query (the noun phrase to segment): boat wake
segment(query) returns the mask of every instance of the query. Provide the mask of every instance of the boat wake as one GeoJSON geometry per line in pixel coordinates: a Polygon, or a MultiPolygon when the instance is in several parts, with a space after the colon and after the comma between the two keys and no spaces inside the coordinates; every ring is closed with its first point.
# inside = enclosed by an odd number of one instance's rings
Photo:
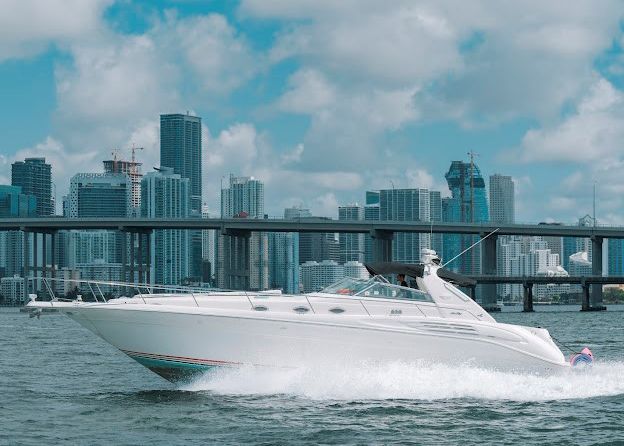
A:
{"type": "Polygon", "coordinates": [[[219,369],[208,373],[183,386],[182,391],[207,391],[218,394],[239,395],[265,395],[284,394],[318,400],[351,400],[396,399],[430,400],[468,398],[491,400],[538,401],[577,399],[624,394],[624,362],[605,362],[595,364],[591,367],[567,370],[550,375],[494,371],[466,365],[454,366],[435,364],[394,362],[386,364],[362,364],[350,366],[305,366],[289,369],[246,366],[219,369]]]}

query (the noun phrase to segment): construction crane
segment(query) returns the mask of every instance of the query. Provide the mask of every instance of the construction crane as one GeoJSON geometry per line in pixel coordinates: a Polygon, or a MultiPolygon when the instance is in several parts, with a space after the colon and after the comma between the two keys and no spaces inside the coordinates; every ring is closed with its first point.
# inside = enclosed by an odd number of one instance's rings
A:
{"type": "Polygon", "coordinates": [[[111,153],[112,157],[113,164],[112,165],[113,172],[117,172],[117,165],[119,150],[119,149],[114,148],[111,153]]]}
{"type": "Polygon", "coordinates": [[[131,172],[129,172],[133,175],[138,175],[138,164],[136,161],[136,151],[139,150],[144,150],[144,147],[137,147],[133,144],[131,148],[131,164],[130,168],[131,172]]]}

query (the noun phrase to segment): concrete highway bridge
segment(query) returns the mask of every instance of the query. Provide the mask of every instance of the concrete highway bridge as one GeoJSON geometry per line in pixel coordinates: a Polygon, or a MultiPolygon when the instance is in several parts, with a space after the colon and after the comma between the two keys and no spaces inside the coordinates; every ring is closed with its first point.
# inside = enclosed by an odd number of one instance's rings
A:
{"type": "MultiPolygon", "coordinates": [[[[602,283],[594,281],[602,274],[602,252],[604,239],[624,239],[624,227],[614,227],[596,226],[590,227],[555,224],[513,224],[425,222],[367,221],[347,221],[318,218],[284,219],[212,218],[156,219],[134,218],[89,218],[40,217],[36,218],[0,218],[0,231],[18,230],[24,232],[26,240],[32,234],[43,234],[43,255],[45,259],[46,236],[52,239],[50,246],[54,249],[57,231],[66,230],[104,229],[127,233],[132,245],[138,236],[138,258],[134,258],[132,250],[130,259],[124,259],[125,271],[138,272],[139,281],[149,282],[149,245],[147,237],[152,231],[165,229],[218,230],[225,238],[225,255],[242,257],[249,256],[249,240],[252,232],[281,232],[362,233],[369,234],[373,240],[373,254],[376,261],[388,261],[392,259],[392,240],[395,233],[421,233],[477,235],[484,239],[482,245],[481,268],[483,275],[477,279],[482,285],[482,304],[488,310],[496,307],[496,283],[512,283],[508,277],[496,277],[496,238],[501,235],[553,236],[591,238],[593,252],[592,278],[586,278],[588,298],[586,309],[602,309],[602,283]],[[146,259],[140,258],[143,251],[147,251],[146,259]]],[[[56,268],[54,264],[40,267],[37,257],[38,250],[36,245],[38,237],[33,238],[34,265],[30,266],[26,250],[29,244],[25,242],[24,269],[27,275],[37,270],[43,275],[55,275],[56,268]]],[[[244,261],[228,272],[238,278],[248,279],[250,261],[244,261]]],[[[577,282],[566,282],[582,284],[581,278],[568,278],[577,282]]],[[[624,283],[624,278],[617,278],[618,283],[624,283]]]]}

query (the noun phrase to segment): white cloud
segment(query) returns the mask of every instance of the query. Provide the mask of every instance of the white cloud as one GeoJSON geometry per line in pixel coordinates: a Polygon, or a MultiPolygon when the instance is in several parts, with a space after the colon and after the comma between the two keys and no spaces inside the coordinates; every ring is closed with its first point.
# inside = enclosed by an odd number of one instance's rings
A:
{"type": "Polygon", "coordinates": [[[196,77],[196,81],[204,90],[214,94],[226,94],[253,76],[257,72],[258,62],[249,47],[244,37],[239,35],[224,16],[216,14],[179,19],[173,14],[169,14],[165,23],[157,26],[151,33],[170,58],[180,54],[182,61],[196,77]]]}
{"type": "Polygon", "coordinates": [[[76,39],[83,39],[102,29],[101,15],[105,8],[112,3],[112,0],[4,0],[0,5],[0,62],[5,59],[31,57],[44,50],[51,44],[63,44],[76,39]]]}
{"type": "Polygon", "coordinates": [[[339,204],[340,204],[336,196],[333,192],[328,192],[317,197],[313,200],[311,204],[310,209],[313,214],[314,215],[336,217],[339,204]]]}
{"type": "Polygon", "coordinates": [[[95,42],[82,42],[71,45],[73,60],[71,64],[59,66],[56,72],[58,109],[56,118],[60,136],[67,144],[70,149],[79,150],[86,147],[107,150],[125,141],[138,123],[152,119],[160,112],[175,108],[179,102],[175,88],[176,70],[166,59],[162,59],[157,45],[151,37],[145,35],[135,36],[121,36],[108,34],[95,42]]]}
{"type": "MultiPolygon", "coordinates": [[[[158,117],[161,113],[181,112],[212,94],[222,97],[254,73],[254,60],[243,37],[238,35],[224,16],[215,15],[181,18],[168,14],[144,33],[131,35],[116,33],[103,24],[102,13],[106,4],[102,3],[97,10],[92,4],[94,16],[88,36],[69,30],[62,43],[69,57],[58,60],[55,71],[57,106],[53,119],[52,140],[57,142],[67,157],[91,154],[97,162],[75,165],[75,172],[91,169],[101,170],[100,161],[109,157],[113,149],[120,149],[124,157],[130,156],[127,150],[132,144],[145,147],[144,151],[138,153],[139,160],[144,162],[147,171],[159,164],[158,117]]],[[[209,161],[215,163],[228,157],[238,163],[250,161],[244,154],[244,141],[227,139],[232,137],[243,138],[249,135],[249,129],[243,126],[248,132],[223,133],[217,147],[229,150],[227,157],[223,151],[211,153],[209,161]]],[[[64,167],[58,167],[58,193],[66,193],[69,182],[69,176],[61,177],[64,167]]],[[[51,151],[45,144],[27,150],[51,151]]],[[[83,10],[77,6],[77,14],[83,10]]],[[[208,137],[207,146],[212,143],[208,137]]]]}
{"type": "Polygon", "coordinates": [[[398,0],[391,3],[374,1],[308,2],[290,2],[282,0],[248,0],[241,3],[242,16],[289,21],[287,31],[279,35],[272,55],[274,60],[293,57],[332,80],[341,79],[340,89],[345,86],[386,90],[409,89],[417,91],[416,106],[426,111],[429,118],[458,119],[466,125],[482,122],[496,122],[515,117],[536,116],[541,120],[553,119],[566,102],[575,100],[591,82],[593,61],[600,52],[606,50],[617,35],[624,8],[616,1],[543,2],[534,0],[493,5],[486,0],[460,4],[454,1],[398,0]]]}
{"type": "Polygon", "coordinates": [[[254,126],[248,123],[237,123],[224,130],[214,139],[209,132],[203,134],[205,135],[203,144],[207,155],[205,163],[208,171],[215,168],[224,169],[231,171],[244,171],[248,170],[257,157],[259,152],[259,136],[254,126]]]}
{"type": "Polygon", "coordinates": [[[273,60],[293,56],[303,57],[313,65],[324,67],[332,72],[348,75],[350,80],[354,79],[402,85],[439,75],[461,63],[456,43],[458,37],[452,25],[442,13],[432,4],[400,1],[390,4],[375,1],[346,1],[337,2],[298,2],[295,8],[282,1],[271,2],[255,1],[244,2],[241,9],[243,14],[262,18],[301,19],[280,37],[272,54],[273,60]]]}
{"type": "Polygon", "coordinates": [[[575,113],[567,117],[559,124],[541,129],[528,130],[522,141],[521,154],[523,160],[534,162],[538,161],[599,162],[607,162],[619,159],[624,153],[624,94],[615,88],[605,79],[599,78],[593,84],[586,95],[580,102],[575,113]]]}
{"type": "Polygon", "coordinates": [[[300,143],[291,151],[285,153],[281,155],[281,159],[283,164],[299,163],[304,152],[304,144],[300,143]]]}
{"type": "Polygon", "coordinates": [[[296,72],[290,78],[288,82],[290,89],[278,100],[278,106],[280,110],[298,113],[311,113],[321,111],[334,104],[336,94],[333,87],[327,80],[322,73],[311,69],[304,69],[296,72]]]}
{"type": "Polygon", "coordinates": [[[423,169],[408,169],[406,173],[408,187],[413,188],[432,188],[434,184],[434,178],[430,173],[423,169]]]}
{"type": "Polygon", "coordinates": [[[11,162],[18,160],[22,160],[27,157],[45,157],[46,161],[52,165],[52,180],[54,184],[54,191],[56,194],[57,211],[60,211],[61,199],[67,192],[70,178],[77,172],[87,172],[102,171],[102,164],[103,158],[100,153],[93,151],[86,151],[78,152],[68,151],[61,142],[49,136],[45,140],[29,148],[22,149],[13,155],[11,162]]]}

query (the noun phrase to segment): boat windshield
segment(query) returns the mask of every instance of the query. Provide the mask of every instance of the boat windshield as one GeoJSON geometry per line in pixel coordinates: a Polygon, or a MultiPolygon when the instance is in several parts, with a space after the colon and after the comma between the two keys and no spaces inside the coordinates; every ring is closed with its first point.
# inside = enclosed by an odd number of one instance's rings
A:
{"type": "Polygon", "coordinates": [[[337,282],[321,290],[322,293],[346,295],[355,295],[369,287],[375,283],[375,279],[358,279],[349,277],[345,277],[337,282]]]}
{"type": "Polygon", "coordinates": [[[367,279],[359,279],[347,277],[321,290],[322,293],[356,296],[393,299],[401,299],[414,300],[424,302],[435,302],[428,293],[415,289],[392,284],[375,278],[367,279]]]}

